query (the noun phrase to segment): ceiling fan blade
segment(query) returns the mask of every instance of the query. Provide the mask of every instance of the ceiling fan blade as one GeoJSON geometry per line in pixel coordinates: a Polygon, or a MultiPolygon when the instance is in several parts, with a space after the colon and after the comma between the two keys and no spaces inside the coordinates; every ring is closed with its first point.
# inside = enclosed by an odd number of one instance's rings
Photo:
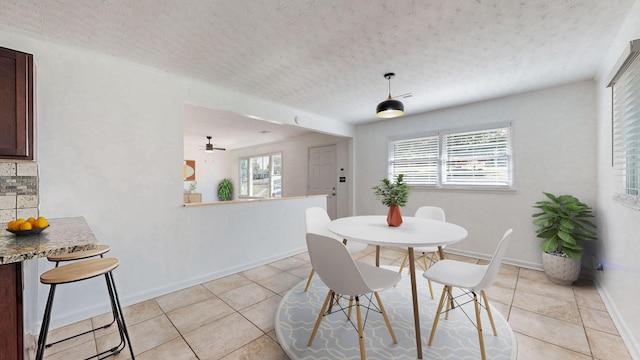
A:
{"type": "Polygon", "coordinates": [[[226,151],[226,148],[224,148],[214,147],[213,149],[215,150],[226,151]]]}

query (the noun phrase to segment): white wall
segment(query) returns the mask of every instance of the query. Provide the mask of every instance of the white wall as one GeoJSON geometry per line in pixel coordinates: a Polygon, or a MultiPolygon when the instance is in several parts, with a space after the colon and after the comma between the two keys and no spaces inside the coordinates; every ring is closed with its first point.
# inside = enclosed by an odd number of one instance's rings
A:
{"type": "MultiPolygon", "coordinates": [[[[307,206],[323,206],[325,199],[319,198],[293,205],[280,201],[245,212],[232,211],[226,206],[183,208],[183,105],[187,103],[228,110],[293,123],[294,114],[300,116],[302,126],[339,135],[351,135],[351,129],[333,120],[310,115],[291,108],[230,92],[155,69],[111,57],[49,43],[0,27],[0,42],[2,46],[34,54],[35,69],[36,155],[40,173],[40,214],[48,218],[84,215],[100,242],[112,245],[110,255],[121,259],[115,274],[123,305],[135,303],[194,283],[278,258],[303,249],[304,238],[303,209],[307,206]],[[288,225],[273,230],[273,214],[282,214],[288,225]],[[255,226],[247,228],[244,213],[254,217],[255,226]],[[260,231],[261,236],[255,236],[254,231],[260,231]]],[[[59,289],[52,323],[54,327],[106,311],[108,307],[104,300],[103,281],[96,280],[59,289]]],[[[40,286],[39,309],[43,309],[47,288],[40,286]]],[[[40,273],[51,267],[44,259],[39,262],[40,273]]]]}
{"type": "Polygon", "coordinates": [[[506,228],[514,228],[514,237],[506,255],[511,263],[541,269],[541,252],[532,221],[533,203],[544,198],[543,191],[559,194],[570,193],[594,207],[596,198],[596,164],[595,91],[593,82],[587,81],[574,84],[406,117],[381,121],[356,127],[355,144],[355,173],[358,186],[355,192],[355,214],[384,214],[387,210],[375,198],[371,188],[387,175],[387,139],[391,137],[437,130],[453,129],[486,124],[511,122],[515,173],[514,181],[515,191],[459,191],[436,189],[414,189],[410,195],[408,205],[401,211],[411,216],[420,205],[434,205],[444,208],[448,221],[462,225],[470,232],[468,238],[449,247],[470,254],[490,256],[506,228]]]}
{"type": "Polygon", "coordinates": [[[623,339],[634,359],[640,359],[640,308],[638,305],[640,274],[640,266],[637,258],[640,253],[640,243],[637,238],[640,233],[640,211],[623,206],[613,200],[614,188],[614,174],[611,165],[611,89],[606,87],[611,73],[615,71],[616,63],[623,53],[628,54],[628,45],[631,40],[640,39],[640,1],[637,1],[611,47],[599,71],[597,84],[598,126],[598,224],[600,240],[598,244],[600,260],[605,266],[604,272],[598,272],[596,278],[599,289],[623,339]]]}

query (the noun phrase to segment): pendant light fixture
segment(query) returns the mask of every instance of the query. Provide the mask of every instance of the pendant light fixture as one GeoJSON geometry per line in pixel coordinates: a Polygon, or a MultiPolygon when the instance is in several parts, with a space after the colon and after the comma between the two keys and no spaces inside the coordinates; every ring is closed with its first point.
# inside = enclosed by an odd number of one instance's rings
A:
{"type": "Polygon", "coordinates": [[[389,81],[389,94],[387,100],[384,101],[378,104],[377,109],[377,117],[382,118],[394,118],[403,115],[404,111],[404,105],[400,101],[393,99],[391,95],[390,84],[391,79],[395,77],[395,73],[386,73],[383,77],[389,81]]]}

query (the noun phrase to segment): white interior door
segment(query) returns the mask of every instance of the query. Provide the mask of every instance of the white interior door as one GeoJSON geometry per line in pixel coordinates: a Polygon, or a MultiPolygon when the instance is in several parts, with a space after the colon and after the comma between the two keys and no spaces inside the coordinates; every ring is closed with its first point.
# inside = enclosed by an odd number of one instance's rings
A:
{"type": "Polygon", "coordinates": [[[331,219],[335,219],[337,215],[337,193],[336,189],[337,185],[337,155],[336,144],[319,147],[309,148],[308,152],[309,154],[308,195],[314,195],[327,194],[327,211],[331,219]]]}

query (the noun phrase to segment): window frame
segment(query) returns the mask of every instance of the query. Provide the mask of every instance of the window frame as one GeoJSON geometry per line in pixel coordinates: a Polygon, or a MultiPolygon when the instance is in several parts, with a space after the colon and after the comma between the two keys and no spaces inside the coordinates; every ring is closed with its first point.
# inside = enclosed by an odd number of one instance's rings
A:
{"type": "Polygon", "coordinates": [[[282,197],[283,181],[283,151],[277,151],[275,152],[271,152],[251,155],[240,157],[238,159],[238,197],[242,199],[259,199],[278,198],[282,197]],[[253,182],[253,172],[251,164],[253,159],[262,158],[265,157],[269,157],[269,187],[267,192],[267,196],[260,196],[250,195],[251,193],[250,189],[253,182]],[[243,195],[243,171],[242,162],[247,161],[247,195],[243,195]],[[279,189],[280,191],[279,195],[274,195],[275,188],[274,184],[278,177],[280,181],[279,189]],[[275,165],[274,158],[279,156],[280,162],[279,166],[275,165]],[[278,174],[275,170],[279,170],[278,174]]]}
{"type": "MultiPolygon", "coordinates": [[[[512,121],[507,122],[502,122],[456,128],[392,137],[388,138],[387,178],[391,179],[395,177],[394,170],[396,162],[394,155],[394,147],[397,142],[433,138],[437,138],[437,153],[435,179],[435,183],[409,184],[413,188],[438,189],[449,189],[472,190],[487,191],[496,190],[501,191],[514,189],[514,176],[515,172],[513,148],[513,130],[512,121]],[[475,132],[490,132],[494,130],[499,130],[504,128],[508,129],[507,142],[507,147],[505,155],[507,158],[507,179],[506,184],[471,184],[449,183],[443,180],[446,175],[445,170],[445,166],[447,161],[446,146],[446,138],[455,135],[460,135],[475,132]]],[[[405,181],[408,177],[405,173],[405,181]]],[[[409,178],[408,183],[412,180],[409,178]]]]}
{"type": "Polygon", "coordinates": [[[640,77],[640,38],[630,42],[627,51],[627,56],[620,59],[616,71],[607,86],[611,88],[611,139],[612,163],[614,182],[614,191],[613,200],[635,209],[640,209],[640,88],[634,90],[633,85],[637,86],[633,80],[640,77]],[[628,76],[632,78],[632,86],[626,86],[628,76]],[[621,87],[622,94],[616,91],[618,83],[621,87]],[[634,107],[639,110],[628,111],[634,107]]]}

